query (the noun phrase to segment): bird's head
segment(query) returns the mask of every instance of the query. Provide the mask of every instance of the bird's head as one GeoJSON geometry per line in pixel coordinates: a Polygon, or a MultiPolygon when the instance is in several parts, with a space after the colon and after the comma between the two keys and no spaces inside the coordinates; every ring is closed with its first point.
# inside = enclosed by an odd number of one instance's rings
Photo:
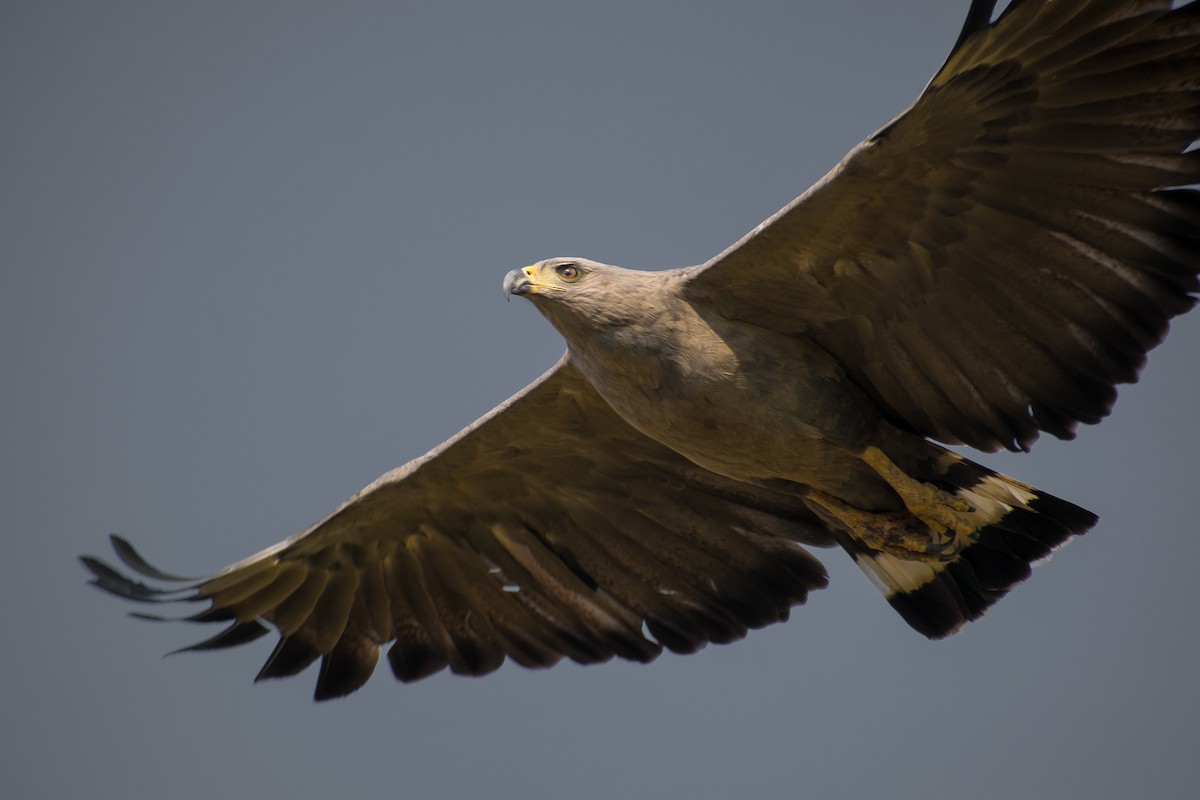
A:
{"type": "Polygon", "coordinates": [[[515,295],[529,298],[546,318],[571,342],[579,335],[604,327],[646,324],[659,313],[666,298],[664,288],[670,273],[630,270],[581,258],[552,258],[509,272],[505,277],[503,287],[507,297],[515,295]]]}
{"type": "Polygon", "coordinates": [[[513,270],[505,276],[503,287],[507,298],[514,295],[540,299],[567,301],[569,296],[585,293],[592,288],[589,284],[597,280],[603,283],[603,278],[596,279],[596,274],[617,269],[590,260],[579,258],[553,258],[544,260],[523,268],[513,270]]]}

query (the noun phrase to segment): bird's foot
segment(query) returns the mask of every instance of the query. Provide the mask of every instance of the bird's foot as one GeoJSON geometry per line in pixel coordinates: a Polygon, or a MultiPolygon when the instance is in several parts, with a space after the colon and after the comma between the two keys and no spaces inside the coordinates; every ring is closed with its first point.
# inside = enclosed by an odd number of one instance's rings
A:
{"type": "Polygon", "coordinates": [[[972,506],[942,489],[909,476],[893,463],[878,447],[870,446],[864,452],[860,458],[879,474],[901,498],[909,512],[927,525],[937,545],[937,540],[944,540],[944,547],[952,547],[957,540],[970,537],[976,530],[976,526],[966,515],[973,511],[972,506]]]}
{"type": "Polygon", "coordinates": [[[953,543],[952,537],[940,536],[907,511],[883,512],[869,512],[854,507],[822,491],[810,490],[806,498],[838,521],[855,539],[868,548],[906,560],[928,561],[932,557],[941,559],[941,553],[953,543]]]}

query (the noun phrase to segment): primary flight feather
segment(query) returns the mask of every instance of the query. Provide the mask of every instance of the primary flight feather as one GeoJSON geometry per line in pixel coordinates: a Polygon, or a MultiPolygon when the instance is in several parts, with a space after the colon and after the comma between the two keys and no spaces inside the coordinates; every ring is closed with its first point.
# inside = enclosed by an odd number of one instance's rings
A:
{"type": "Polygon", "coordinates": [[[1191,148],[1200,132],[1200,4],[1157,0],[1013,0],[996,16],[996,2],[974,1],[952,54],[913,106],[859,146],[820,183],[705,265],[661,272],[631,271],[579,258],[550,259],[507,274],[505,292],[530,299],[567,341],[567,355],[529,387],[429,454],[385,475],[305,532],[205,579],[180,579],[148,565],[123,539],[112,539],[119,559],[153,586],[85,556],[98,587],[138,602],[200,601],[209,607],[189,619],[229,623],[220,634],[188,649],[220,649],[278,630],[279,640],[258,678],[289,676],[320,660],[317,699],[347,695],[369,679],[384,644],[395,676],[409,682],[444,669],[477,676],[510,659],[527,667],[624,658],[648,662],[662,651],[689,652],[780,620],[828,579],[806,546],[842,546],[911,626],[932,639],[948,635],[984,612],[1057,546],[1096,523],[1091,512],[984,468],[932,441],[985,449],[1027,450],[1043,430],[1064,439],[1110,413],[1117,384],[1133,381],[1173,317],[1193,307],[1199,289],[1200,163],[1191,148]]]}

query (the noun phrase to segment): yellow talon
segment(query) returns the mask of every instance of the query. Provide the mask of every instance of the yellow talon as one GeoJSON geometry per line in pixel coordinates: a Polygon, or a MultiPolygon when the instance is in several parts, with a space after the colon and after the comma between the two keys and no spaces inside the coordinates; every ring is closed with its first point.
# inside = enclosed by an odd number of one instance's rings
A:
{"type": "Polygon", "coordinates": [[[930,553],[939,554],[952,544],[953,537],[946,537],[944,542],[933,543],[930,529],[907,512],[871,512],[860,510],[820,490],[810,490],[806,498],[819,509],[825,511],[856,539],[869,548],[908,560],[927,560],[930,553]]]}
{"type": "Polygon", "coordinates": [[[971,513],[974,509],[960,498],[929,484],[911,477],[898,467],[877,447],[871,445],[861,455],[862,460],[874,469],[900,497],[908,511],[930,527],[935,534],[943,534],[952,530],[957,536],[969,536],[977,530],[970,520],[964,519],[961,515],[971,513]]]}

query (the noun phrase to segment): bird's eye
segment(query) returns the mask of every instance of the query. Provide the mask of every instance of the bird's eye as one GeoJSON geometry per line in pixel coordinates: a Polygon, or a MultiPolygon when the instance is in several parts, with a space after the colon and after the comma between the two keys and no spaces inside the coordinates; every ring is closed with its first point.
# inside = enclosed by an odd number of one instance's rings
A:
{"type": "Polygon", "coordinates": [[[573,264],[561,264],[556,267],[555,270],[560,279],[569,283],[577,281],[581,275],[579,268],[573,264]]]}

